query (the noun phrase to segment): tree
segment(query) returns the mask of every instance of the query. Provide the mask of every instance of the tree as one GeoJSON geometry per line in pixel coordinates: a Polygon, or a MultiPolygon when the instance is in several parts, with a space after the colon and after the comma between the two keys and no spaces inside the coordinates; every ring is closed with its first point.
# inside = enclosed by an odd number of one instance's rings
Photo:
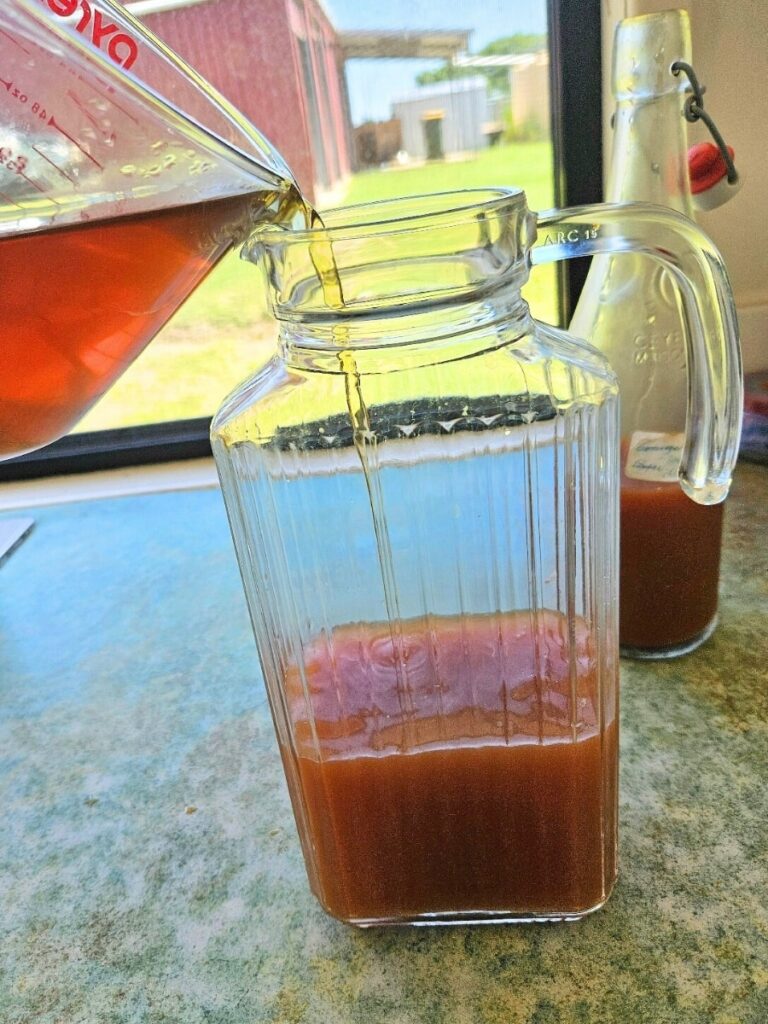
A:
{"type": "MultiPolygon", "coordinates": [[[[510,85],[506,67],[477,68],[458,66],[446,61],[440,68],[423,72],[416,77],[417,84],[425,85],[482,74],[488,79],[489,89],[493,92],[507,93],[510,85]]],[[[516,33],[492,41],[478,52],[478,56],[513,55],[536,52],[546,48],[547,40],[546,34],[532,33],[516,33]]]]}

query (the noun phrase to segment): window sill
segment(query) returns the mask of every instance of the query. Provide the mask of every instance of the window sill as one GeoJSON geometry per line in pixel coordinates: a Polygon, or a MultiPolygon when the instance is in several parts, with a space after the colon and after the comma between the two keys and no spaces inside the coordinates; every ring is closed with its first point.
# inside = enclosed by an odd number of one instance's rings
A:
{"type": "Polygon", "coordinates": [[[218,481],[213,460],[209,457],[175,462],[12,482],[0,483],[0,511],[57,505],[85,500],[169,491],[176,491],[218,487],[218,481]]]}

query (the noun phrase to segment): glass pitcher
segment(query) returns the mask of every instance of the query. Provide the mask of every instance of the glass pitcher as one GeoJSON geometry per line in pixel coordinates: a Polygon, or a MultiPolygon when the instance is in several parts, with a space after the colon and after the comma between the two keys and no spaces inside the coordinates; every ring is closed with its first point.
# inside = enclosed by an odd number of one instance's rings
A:
{"type": "Polygon", "coordinates": [[[522,191],[495,190],[438,195],[375,204],[330,213],[325,231],[263,233],[246,250],[266,268],[281,344],[271,362],[230,396],[212,423],[212,441],[311,886],[328,913],[359,926],[575,919],[602,905],[616,876],[618,625],[617,621],[618,401],[616,380],[604,356],[566,333],[534,322],[520,293],[531,263],[602,251],[643,251],[666,264],[681,283],[691,331],[694,381],[681,483],[696,501],[715,502],[725,497],[736,452],[739,407],[732,301],[719,256],[697,228],[674,213],[649,207],[591,207],[539,216],[529,213],[522,191]]]}
{"type": "Polygon", "coordinates": [[[65,434],[126,368],[236,240],[242,241],[259,218],[289,219],[302,208],[290,171],[262,135],[191,69],[118,4],[105,0],[4,0],[1,32],[0,147],[0,460],[37,448],[65,434]]]}

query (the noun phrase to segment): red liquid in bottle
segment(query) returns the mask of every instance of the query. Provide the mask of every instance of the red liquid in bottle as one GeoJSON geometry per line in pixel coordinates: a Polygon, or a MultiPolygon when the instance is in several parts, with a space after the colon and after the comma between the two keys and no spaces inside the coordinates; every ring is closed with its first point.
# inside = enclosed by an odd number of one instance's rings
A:
{"type": "MultiPolygon", "coordinates": [[[[684,494],[678,483],[656,482],[631,479],[623,474],[621,482],[620,522],[621,551],[620,560],[620,642],[623,647],[655,650],[683,645],[699,636],[712,623],[717,610],[723,511],[723,505],[701,506],[684,494]]],[[[622,466],[626,459],[626,448],[622,455],[622,466]]]]}
{"type": "Polygon", "coordinates": [[[96,222],[80,223],[47,231],[6,237],[0,244],[0,459],[41,447],[68,432],[155,335],[232,244],[232,238],[244,224],[251,198],[237,197],[96,222]]]}
{"type": "MultiPolygon", "coordinates": [[[[573,679],[569,673],[566,620],[553,613],[541,613],[535,634],[528,612],[503,615],[411,620],[403,624],[402,641],[393,642],[386,625],[357,624],[341,628],[306,649],[303,662],[314,722],[310,723],[301,678],[294,665],[284,680],[297,740],[297,775],[301,796],[292,796],[309,833],[302,838],[314,891],[330,913],[347,921],[404,920],[427,914],[569,915],[595,908],[609,895],[615,877],[617,736],[613,696],[603,706],[612,709],[602,722],[590,637],[580,630],[573,679]]],[[[293,755],[282,749],[288,768],[293,755]]]]}

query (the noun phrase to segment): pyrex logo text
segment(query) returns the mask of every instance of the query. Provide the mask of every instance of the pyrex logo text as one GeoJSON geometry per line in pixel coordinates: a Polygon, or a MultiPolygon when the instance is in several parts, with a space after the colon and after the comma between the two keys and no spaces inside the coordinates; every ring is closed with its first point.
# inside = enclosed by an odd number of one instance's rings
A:
{"type": "Polygon", "coordinates": [[[94,45],[101,49],[105,49],[109,57],[117,64],[127,69],[132,66],[138,55],[138,47],[135,41],[124,32],[120,32],[117,25],[109,22],[99,10],[91,5],[88,0],[41,0],[56,15],[63,18],[69,18],[79,11],[80,17],[75,27],[77,31],[84,35],[89,35],[94,45]]]}

